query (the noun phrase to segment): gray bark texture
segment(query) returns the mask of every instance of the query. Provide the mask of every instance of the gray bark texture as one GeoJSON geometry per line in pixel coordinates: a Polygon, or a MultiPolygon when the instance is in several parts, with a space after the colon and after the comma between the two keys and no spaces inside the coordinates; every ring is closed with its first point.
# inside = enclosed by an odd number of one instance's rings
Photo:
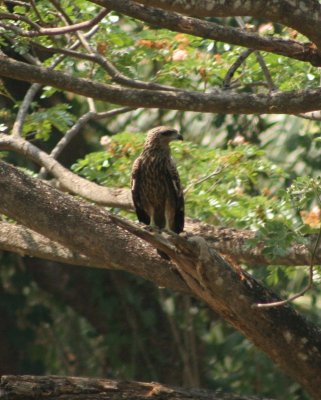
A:
{"type": "Polygon", "coordinates": [[[218,90],[208,93],[202,93],[182,90],[178,91],[135,89],[99,83],[83,78],[77,78],[65,73],[27,64],[23,62],[16,61],[6,56],[0,55],[0,76],[35,83],[46,85],[94,99],[121,105],[136,107],[170,109],[188,111],[228,114],[234,113],[253,114],[297,114],[321,109],[321,88],[263,94],[249,94],[218,90]]]}

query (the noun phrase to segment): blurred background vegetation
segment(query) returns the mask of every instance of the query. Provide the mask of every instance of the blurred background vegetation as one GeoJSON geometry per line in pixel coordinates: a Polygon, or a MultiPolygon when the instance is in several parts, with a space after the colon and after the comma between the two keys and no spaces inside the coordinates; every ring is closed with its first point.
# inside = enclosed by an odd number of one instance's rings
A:
{"type": "MultiPolygon", "coordinates": [[[[269,396],[278,399],[307,400],[297,384],[284,376],[269,359],[204,305],[194,299],[159,288],[128,273],[69,266],[0,252],[0,374],[46,374],[92,376],[162,382],[176,385],[195,386],[269,396]]],[[[61,154],[59,161],[77,173],[100,184],[115,187],[129,187],[131,165],[141,150],[145,131],[157,125],[170,125],[179,129],[186,139],[183,143],[173,144],[172,149],[186,192],[186,215],[216,225],[257,230],[259,238],[268,238],[264,252],[272,256],[284,255],[292,241],[304,240],[304,234],[319,231],[320,211],[317,188],[321,165],[320,152],[321,122],[285,115],[216,115],[174,111],[137,109],[110,119],[90,122],[61,154]]],[[[88,40],[102,54],[106,54],[121,72],[132,78],[157,82],[198,91],[210,90],[223,85],[227,70],[245,49],[151,27],[111,12],[101,23],[99,31],[88,40]]],[[[34,101],[24,128],[26,138],[48,152],[88,108],[86,99],[44,87],[34,101]]],[[[262,53],[276,87],[286,90],[319,86],[320,71],[304,63],[275,55],[262,53]]],[[[241,266],[284,297],[298,290],[307,282],[307,272],[305,268],[258,265],[249,267],[241,266]]],[[[4,79],[1,87],[0,106],[0,131],[9,133],[28,85],[4,79]]],[[[251,54],[235,74],[231,83],[235,90],[257,93],[266,91],[265,78],[255,56],[251,54]]],[[[28,38],[17,40],[12,31],[0,36],[1,50],[21,60],[26,54],[35,53],[49,66],[56,56],[38,51],[28,38]]],[[[66,57],[58,67],[76,76],[87,77],[110,83],[110,77],[98,66],[90,62],[66,57]]],[[[294,304],[308,319],[320,324],[320,288],[316,288],[294,304]]],[[[79,0],[63,4],[68,16],[89,20],[98,10],[79,0]]],[[[274,34],[291,39],[295,32],[248,18],[245,23],[266,34],[274,34]]],[[[34,174],[39,171],[38,167],[16,154],[3,152],[0,156],[34,174]]],[[[39,1],[36,6],[44,21],[53,25],[57,18],[51,2],[39,1]]],[[[15,11],[27,13],[31,19],[38,19],[33,10],[18,6],[15,11]]],[[[52,38],[43,37],[32,40],[48,47],[52,45],[52,38]]],[[[66,37],[55,37],[55,47],[68,45],[66,37]]],[[[97,102],[98,112],[115,106],[97,102]]],[[[113,210],[135,220],[134,214],[113,210]]],[[[224,23],[234,26],[237,22],[231,18],[224,23]]],[[[320,278],[320,269],[315,274],[316,283],[320,278]]]]}

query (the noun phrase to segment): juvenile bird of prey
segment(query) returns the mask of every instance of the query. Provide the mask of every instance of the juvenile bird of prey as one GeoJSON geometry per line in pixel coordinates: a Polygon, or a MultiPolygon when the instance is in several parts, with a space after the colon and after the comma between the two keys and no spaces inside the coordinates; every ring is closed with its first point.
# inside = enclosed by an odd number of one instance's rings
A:
{"type": "Polygon", "coordinates": [[[182,232],[184,227],[184,198],[179,176],[174,160],[172,158],[169,143],[174,140],[183,140],[182,136],[177,130],[164,126],[160,126],[150,130],[147,135],[143,151],[139,157],[135,160],[132,170],[132,183],[131,187],[133,200],[138,220],[146,224],[177,233],[182,232]]]}

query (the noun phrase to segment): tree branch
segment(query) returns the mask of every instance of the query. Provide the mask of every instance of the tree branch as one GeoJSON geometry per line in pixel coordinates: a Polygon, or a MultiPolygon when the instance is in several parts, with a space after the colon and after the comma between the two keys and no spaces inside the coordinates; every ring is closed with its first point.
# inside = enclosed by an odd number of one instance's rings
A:
{"type": "MultiPolygon", "coordinates": [[[[288,250],[288,254],[283,257],[270,258],[263,254],[264,243],[249,247],[246,240],[254,238],[255,232],[244,230],[237,230],[229,228],[217,227],[187,219],[185,227],[188,234],[200,236],[206,240],[208,246],[238,263],[244,263],[250,266],[264,265],[293,266],[299,266],[308,265],[311,257],[310,246],[305,246],[301,244],[293,244],[288,250]]],[[[64,247],[33,231],[18,225],[0,222],[0,249],[27,256],[41,258],[69,264],[91,266],[102,268],[110,267],[100,260],[86,257],[80,254],[73,253],[70,249],[64,247]]],[[[314,262],[321,264],[321,249],[320,246],[314,262]]],[[[311,247],[315,238],[311,236],[311,247]]]]}
{"type": "Polygon", "coordinates": [[[21,256],[29,256],[72,265],[97,267],[100,268],[106,268],[107,266],[99,260],[95,260],[94,258],[85,256],[78,252],[75,252],[60,244],[51,240],[46,237],[20,225],[0,221],[0,249],[18,254],[21,256]]]}
{"type": "Polygon", "coordinates": [[[12,150],[22,154],[27,158],[33,161],[47,170],[51,174],[58,179],[60,185],[63,189],[99,204],[112,207],[118,207],[128,209],[132,209],[132,201],[130,191],[121,189],[104,187],[89,181],[73,173],[64,167],[52,157],[24,139],[3,134],[0,134],[0,148],[3,150],[12,150]]]}
{"type": "MultiPolygon", "coordinates": [[[[203,237],[208,243],[213,248],[220,252],[249,265],[256,265],[260,264],[267,265],[308,265],[311,257],[311,249],[315,239],[312,235],[310,245],[298,244],[293,244],[288,250],[286,256],[273,258],[264,255],[264,243],[249,247],[248,240],[255,238],[255,232],[246,230],[240,230],[217,227],[194,220],[187,220],[185,227],[186,231],[203,237]]],[[[56,177],[61,187],[69,192],[87,199],[97,204],[131,210],[133,206],[130,190],[122,188],[109,188],[101,186],[78,176],[62,166],[58,161],[29,142],[21,138],[16,138],[4,134],[0,134],[0,149],[15,151],[23,154],[26,158],[35,162],[44,168],[55,177],[56,177]]],[[[119,109],[104,113],[98,113],[98,117],[104,117],[124,110],[119,109]]],[[[315,261],[321,263],[321,249],[315,254],[315,261]]]]}
{"type": "Polygon", "coordinates": [[[321,6],[318,0],[283,0],[279,1],[271,0],[249,0],[245,1],[221,0],[201,0],[196,2],[193,0],[175,1],[169,0],[135,0],[139,3],[158,8],[178,12],[183,14],[201,17],[219,17],[242,16],[251,16],[283,24],[293,28],[305,35],[319,47],[321,47],[321,33],[318,28],[321,23],[321,6]]]}
{"type": "MultiPolygon", "coordinates": [[[[215,23],[181,15],[172,11],[171,12],[160,9],[164,6],[159,5],[159,8],[152,8],[150,2],[145,6],[130,0],[91,0],[92,2],[140,20],[152,25],[159,26],[174,31],[228,43],[253,49],[270,52],[303,61],[309,62],[315,66],[321,66],[321,55],[316,48],[309,43],[302,43],[292,40],[286,40],[279,38],[274,38],[261,36],[255,33],[243,31],[235,28],[220,25],[215,23]]],[[[199,1],[195,7],[199,8],[199,1]]],[[[198,13],[191,13],[194,17],[198,13]]],[[[179,2],[170,2],[173,4],[179,2]]],[[[235,4],[233,1],[231,7],[235,4]]],[[[262,9],[264,11],[265,5],[262,9]]]]}
{"type": "Polygon", "coordinates": [[[108,102],[135,107],[172,109],[188,111],[207,112],[227,114],[231,113],[258,114],[262,113],[275,114],[281,113],[296,114],[321,109],[321,88],[284,92],[276,92],[269,94],[253,94],[229,92],[222,92],[202,93],[187,91],[174,92],[154,90],[132,89],[97,83],[87,79],[73,77],[67,74],[58,71],[54,71],[13,60],[6,56],[0,55],[0,76],[36,83],[46,84],[62,90],[108,102]]]}
{"type": "MultiPolygon", "coordinates": [[[[110,118],[115,116],[121,114],[134,110],[134,108],[127,107],[119,108],[102,112],[98,112],[90,110],[79,118],[77,122],[69,129],[61,139],[55,146],[51,152],[50,157],[56,160],[63,150],[72,140],[87,123],[91,120],[98,120],[106,118],[110,118]]],[[[46,175],[46,171],[45,167],[41,165],[42,167],[37,177],[44,178],[46,175]]],[[[0,149],[1,147],[1,136],[0,138],[0,149]]]]}
{"type": "MultiPolygon", "coordinates": [[[[37,83],[33,83],[28,90],[20,106],[13,126],[12,133],[13,136],[21,136],[24,122],[28,112],[29,107],[38,91],[41,89],[41,85],[37,83]]],[[[59,56],[52,62],[49,68],[54,69],[66,56],[59,56]]],[[[72,49],[76,48],[81,44],[80,40],[75,41],[70,47],[69,51],[73,51],[72,49]]],[[[94,27],[91,31],[87,32],[87,35],[83,35],[84,37],[88,36],[88,37],[92,36],[95,31],[96,27],[94,27]]],[[[37,64],[37,61],[40,63],[38,60],[35,60],[33,64],[37,64]]]]}
{"type": "Polygon", "coordinates": [[[246,336],[257,346],[264,351],[293,378],[304,386],[314,399],[321,398],[321,331],[302,317],[287,305],[276,309],[254,309],[253,304],[279,300],[276,296],[247,274],[234,269],[213,250],[209,249],[203,238],[192,237],[188,240],[177,235],[163,235],[140,228],[133,224],[96,207],[65,195],[9,165],[0,160],[0,212],[45,236],[75,251],[79,251],[89,257],[100,259],[112,268],[123,269],[151,280],[158,285],[169,287],[175,290],[185,290],[202,299],[215,311],[246,336]],[[146,240],[154,246],[166,251],[176,265],[180,275],[169,269],[169,264],[155,254],[151,256],[146,240]],[[144,241],[135,239],[136,236],[143,237],[144,241]]]}
{"type": "Polygon", "coordinates": [[[224,89],[228,89],[231,85],[231,81],[236,71],[253,52],[253,49],[248,49],[244,51],[243,51],[237,59],[231,66],[228,70],[223,80],[223,85],[222,85],[224,89]]]}
{"type": "Polygon", "coordinates": [[[5,13],[0,13],[0,20],[5,19],[18,21],[22,21],[28,24],[34,28],[34,30],[26,31],[14,25],[3,24],[3,27],[16,33],[20,36],[29,37],[35,37],[47,35],[48,36],[58,35],[62,35],[68,33],[88,29],[98,24],[111,10],[105,9],[99,12],[92,20],[81,22],[73,25],[63,26],[64,27],[47,28],[41,27],[41,26],[22,15],[17,14],[5,13]]]}
{"type": "Polygon", "coordinates": [[[121,398],[125,400],[142,400],[152,398],[155,400],[183,400],[187,399],[194,400],[270,400],[259,397],[238,396],[231,394],[225,394],[220,391],[216,392],[202,389],[190,389],[173,387],[154,382],[148,383],[129,381],[119,381],[107,379],[89,378],[46,376],[9,376],[1,376],[0,389],[0,398],[4,398],[8,400],[15,400],[36,398],[40,400],[48,399],[48,396],[55,399],[62,398],[66,400],[70,400],[83,398],[97,400],[105,400],[103,399],[117,400],[121,398]]]}
{"type": "Polygon", "coordinates": [[[184,284],[177,274],[169,271],[170,263],[160,258],[152,247],[143,242],[132,237],[114,224],[105,210],[79,200],[56,190],[40,180],[30,178],[15,168],[0,160],[0,212],[14,219],[28,228],[74,251],[85,255],[96,260],[100,260],[101,264],[106,265],[111,269],[124,269],[124,260],[127,260],[126,270],[150,280],[154,281],[157,285],[170,287],[174,290],[184,291],[184,284]],[[155,265],[157,265],[157,270],[155,276],[155,265]],[[147,265],[145,259],[149,260],[147,265]]]}
{"type": "Polygon", "coordinates": [[[142,89],[156,90],[173,91],[181,91],[181,89],[165,85],[154,83],[156,82],[146,82],[138,80],[131,79],[126,76],[119,71],[112,63],[100,54],[96,52],[91,51],[90,54],[86,54],[67,49],[63,49],[52,47],[46,47],[36,43],[33,44],[44,51],[51,53],[58,53],[78,59],[90,61],[99,65],[108,73],[114,82],[125,86],[142,89]]]}

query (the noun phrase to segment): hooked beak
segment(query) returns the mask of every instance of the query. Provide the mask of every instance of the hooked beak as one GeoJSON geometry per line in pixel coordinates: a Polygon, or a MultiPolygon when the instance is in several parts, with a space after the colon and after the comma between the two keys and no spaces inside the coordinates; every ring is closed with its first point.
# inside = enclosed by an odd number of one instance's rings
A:
{"type": "Polygon", "coordinates": [[[179,133],[177,135],[177,140],[179,140],[183,141],[184,140],[182,135],[179,133]]]}

